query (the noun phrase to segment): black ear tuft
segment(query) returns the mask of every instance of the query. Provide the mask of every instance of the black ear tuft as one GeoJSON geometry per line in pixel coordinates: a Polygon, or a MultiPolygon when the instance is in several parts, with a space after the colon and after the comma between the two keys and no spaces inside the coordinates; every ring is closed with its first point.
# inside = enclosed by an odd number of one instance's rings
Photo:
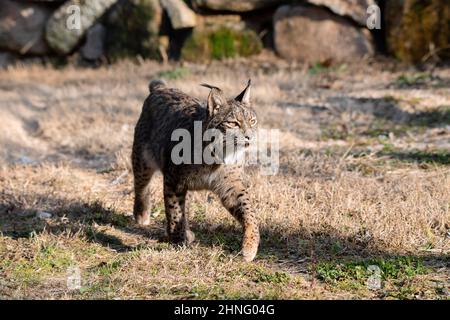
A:
{"type": "Polygon", "coordinates": [[[235,98],[235,100],[242,103],[249,104],[250,102],[250,93],[251,79],[249,79],[247,85],[243,91],[235,98]]]}
{"type": "Polygon", "coordinates": [[[204,83],[200,84],[200,85],[210,89],[215,89],[219,91],[221,91],[221,89],[217,87],[204,83]]]}

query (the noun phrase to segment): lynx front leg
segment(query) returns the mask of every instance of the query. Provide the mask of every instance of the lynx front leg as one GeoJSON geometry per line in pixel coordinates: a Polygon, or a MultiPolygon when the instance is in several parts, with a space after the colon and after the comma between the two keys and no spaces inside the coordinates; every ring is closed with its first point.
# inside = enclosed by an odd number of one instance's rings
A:
{"type": "Polygon", "coordinates": [[[242,225],[244,234],[243,236],[242,249],[243,257],[245,261],[251,261],[256,257],[260,239],[258,223],[255,212],[251,206],[247,192],[240,181],[234,181],[233,186],[226,190],[222,190],[218,192],[223,204],[228,210],[238,221],[242,225]]]}
{"type": "Polygon", "coordinates": [[[174,184],[164,180],[164,197],[167,226],[167,230],[170,242],[175,243],[182,243],[189,244],[194,241],[195,237],[194,233],[190,231],[185,210],[185,202],[186,192],[185,190],[177,192],[174,184]]]}

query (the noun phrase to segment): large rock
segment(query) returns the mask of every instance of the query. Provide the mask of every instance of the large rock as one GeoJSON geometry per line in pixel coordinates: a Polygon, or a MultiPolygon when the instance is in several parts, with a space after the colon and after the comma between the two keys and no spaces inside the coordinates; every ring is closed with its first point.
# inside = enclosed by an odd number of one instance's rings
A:
{"type": "Polygon", "coordinates": [[[0,11],[0,49],[5,49],[22,54],[28,54],[43,55],[49,53],[49,48],[46,43],[44,37],[45,24],[51,13],[51,9],[39,4],[31,3],[20,3],[7,0],[2,0],[0,11]]]}
{"type": "Polygon", "coordinates": [[[191,0],[194,7],[204,8],[211,10],[222,11],[245,12],[266,7],[275,6],[281,3],[289,2],[288,1],[278,0],[238,0],[234,1],[224,0],[191,0]]]}
{"type": "Polygon", "coordinates": [[[195,27],[196,23],[196,14],[181,0],[160,0],[162,6],[166,11],[168,15],[171,22],[172,28],[175,29],[190,28],[195,27]]]}
{"type": "Polygon", "coordinates": [[[94,1],[84,0],[70,0],[66,2],[56,10],[47,23],[45,36],[48,43],[52,49],[61,54],[66,54],[71,52],[78,44],[84,36],[88,29],[95,24],[96,20],[100,17],[113,5],[118,1],[116,0],[98,0],[94,1]]]}
{"type": "Polygon", "coordinates": [[[15,55],[9,52],[0,52],[0,69],[6,68],[10,65],[14,64],[17,58],[15,55]]]}
{"type": "Polygon", "coordinates": [[[159,0],[121,0],[108,13],[105,26],[107,30],[106,43],[106,51],[110,59],[115,60],[126,57],[140,56],[146,58],[161,59],[160,46],[158,36],[162,19],[162,10],[159,0]]]}
{"type": "Polygon", "coordinates": [[[367,8],[371,5],[375,4],[375,0],[307,0],[309,3],[320,6],[325,6],[333,12],[341,16],[346,16],[351,18],[362,26],[366,26],[367,14],[367,8]]]}
{"type": "Polygon", "coordinates": [[[399,0],[395,1],[386,1],[385,9],[386,39],[388,51],[400,60],[411,63],[418,63],[434,56],[448,57],[448,49],[450,45],[450,1],[446,0],[399,0]]]}
{"type": "Polygon", "coordinates": [[[296,6],[284,5],[277,9],[274,16],[274,42],[277,53],[282,57],[289,60],[295,60],[310,63],[338,63],[350,61],[372,54],[374,50],[370,34],[368,30],[358,28],[344,18],[335,15],[321,8],[314,7],[296,6]]]}
{"type": "Polygon", "coordinates": [[[104,55],[104,49],[106,30],[104,26],[100,23],[97,23],[87,31],[86,40],[82,47],[81,46],[81,51],[82,57],[88,60],[97,60],[104,55]]]}

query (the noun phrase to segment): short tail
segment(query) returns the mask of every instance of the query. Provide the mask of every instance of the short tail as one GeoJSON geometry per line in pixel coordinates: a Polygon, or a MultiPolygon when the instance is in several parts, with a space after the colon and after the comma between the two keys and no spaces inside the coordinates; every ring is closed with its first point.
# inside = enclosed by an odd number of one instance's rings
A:
{"type": "Polygon", "coordinates": [[[149,85],[149,89],[150,93],[162,88],[163,88],[167,85],[166,84],[163,80],[157,79],[153,80],[152,80],[149,85]]]}

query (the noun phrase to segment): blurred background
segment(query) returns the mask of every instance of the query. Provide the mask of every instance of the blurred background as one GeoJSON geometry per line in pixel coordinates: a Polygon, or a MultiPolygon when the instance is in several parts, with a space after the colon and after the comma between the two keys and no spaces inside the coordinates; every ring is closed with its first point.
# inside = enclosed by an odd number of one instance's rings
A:
{"type": "Polygon", "coordinates": [[[327,65],[346,62],[376,55],[386,55],[407,63],[439,62],[449,58],[450,32],[450,2],[446,0],[248,0],[237,1],[215,0],[73,0],[0,0],[0,67],[16,62],[43,61],[57,64],[72,63],[95,66],[104,63],[109,63],[128,57],[135,59],[151,59],[159,61],[179,60],[205,63],[212,60],[258,55],[263,51],[273,52],[285,60],[327,65]]]}

